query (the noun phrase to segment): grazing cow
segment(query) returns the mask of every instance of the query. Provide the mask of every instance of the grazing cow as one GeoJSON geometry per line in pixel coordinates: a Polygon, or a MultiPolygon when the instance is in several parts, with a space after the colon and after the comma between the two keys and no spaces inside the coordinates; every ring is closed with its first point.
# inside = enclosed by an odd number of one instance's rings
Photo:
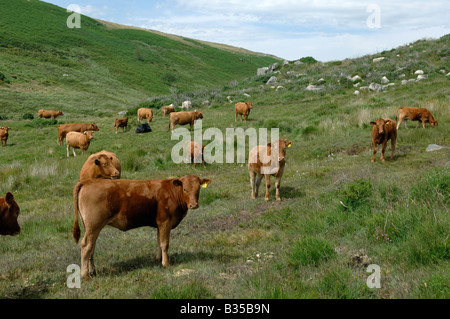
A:
{"type": "Polygon", "coordinates": [[[187,158],[189,163],[194,163],[194,167],[196,167],[197,163],[202,163],[205,168],[204,151],[205,145],[201,145],[193,141],[189,141],[186,146],[187,151],[187,158]]]}
{"type": "Polygon", "coordinates": [[[396,122],[388,118],[384,119],[380,118],[375,121],[369,123],[373,125],[372,132],[372,136],[373,156],[371,161],[373,162],[375,161],[375,157],[377,150],[377,145],[382,144],[381,153],[381,161],[384,162],[385,160],[384,154],[385,152],[387,141],[391,139],[391,146],[392,150],[391,159],[394,159],[394,154],[396,142],[397,135],[396,122]]]}
{"type": "Polygon", "coordinates": [[[123,128],[123,132],[127,130],[128,130],[128,117],[124,118],[115,119],[115,125],[114,123],[115,132],[117,135],[118,128],[121,127],[123,128]]]}
{"type": "Polygon", "coordinates": [[[48,110],[39,110],[38,113],[38,117],[41,118],[55,118],[59,116],[63,116],[64,115],[62,111],[48,110]]]}
{"type": "Polygon", "coordinates": [[[438,125],[438,123],[433,116],[429,110],[425,108],[405,107],[399,107],[400,112],[399,116],[399,120],[396,128],[398,129],[403,120],[405,128],[407,128],[407,121],[408,119],[412,121],[418,121],[416,128],[422,123],[423,128],[425,128],[425,123],[430,123],[431,126],[434,127],[438,125]]]}
{"type": "Polygon", "coordinates": [[[67,133],[72,131],[81,133],[85,131],[99,131],[99,129],[95,123],[73,123],[69,124],[64,124],[58,125],[57,129],[58,133],[58,137],[57,141],[58,145],[62,145],[63,141],[66,136],[67,133]]]}
{"type": "Polygon", "coordinates": [[[9,134],[8,131],[12,128],[10,128],[6,126],[4,127],[0,127],[0,137],[1,147],[3,147],[3,143],[4,143],[6,147],[7,143],[7,142],[9,134]]]}
{"type": "Polygon", "coordinates": [[[13,196],[10,192],[7,192],[5,197],[0,197],[0,235],[10,235],[12,236],[20,234],[21,229],[18,223],[17,219],[20,212],[20,209],[13,196]]]}
{"type": "Polygon", "coordinates": [[[235,104],[235,123],[237,120],[237,115],[239,114],[242,122],[242,116],[244,116],[244,120],[247,121],[247,119],[250,113],[252,107],[252,103],[254,102],[246,102],[248,103],[243,102],[239,102],[235,104]]]}
{"type": "Polygon", "coordinates": [[[281,139],[277,141],[263,145],[256,146],[249,152],[248,167],[252,191],[251,198],[254,199],[258,196],[259,187],[263,176],[265,176],[266,186],[265,200],[269,201],[270,175],[276,177],[276,200],[281,201],[279,189],[280,187],[280,182],[283,174],[286,161],[285,162],[286,148],[292,147],[292,142],[281,139]]]}
{"type": "Polygon", "coordinates": [[[81,150],[81,154],[84,154],[84,150],[85,151],[89,148],[90,142],[93,137],[94,132],[92,131],[86,131],[82,133],[76,132],[71,132],[67,133],[66,137],[67,153],[67,157],[69,157],[70,146],[72,148],[74,156],[76,156],[75,149],[76,148],[81,150]]]}
{"type": "Polygon", "coordinates": [[[95,244],[100,232],[104,226],[108,225],[124,231],[144,226],[149,226],[157,228],[157,239],[158,247],[157,260],[162,262],[162,266],[167,268],[169,264],[167,252],[169,247],[170,231],[178,225],[186,215],[189,209],[198,209],[198,199],[201,186],[205,188],[211,181],[207,179],[201,179],[194,175],[187,175],[178,179],[152,180],[117,180],[99,179],[80,181],[76,184],[73,191],[75,220],[74,218],[73,236],[77,244],[80,237],[80,228],[78,222],[78,214],[80,215],[85,231],[81,244],[81,276],[88,281],[90,275],[95,275],[94,256],[95,244]]]}
{"type": "Polygon", "coordinates": [[[170,119],[169,124],[169,130],[173,132],[173,129],[176,124],[183,125],[190,124],[190,130],[192,130],[194,123],[197,119],[202,119],[203,115],[201,111],[179,111],[181,112],[170,113],[169,115],[170,119]]]}
{"type": "Polygon", "coordinates": [[[121,176],[121,165],[119,160],[116,155],[116,154],[102,150],[103,151],[90,155],[86,161],[83,165],[80,172],[80,180],[89,179],[101,178],[108,179],[119,179],[121,176]]]}
{"type": "Polygon", "coordinates": [[[152,121],[153,115],[153,111],[149,108],[139,108],[137,112],[137,119],[140,124],[141,119],[146,119],[148,124],[149,123],[152,121]]]}
{"type": "Polygon", "coordinates": [[[176,112],[174,106],[172,105],[168,105],[170,106],[162,106],[161,109],[163,117],[165,117],[166,114],[169,114],[173,112],[176,112]]]}

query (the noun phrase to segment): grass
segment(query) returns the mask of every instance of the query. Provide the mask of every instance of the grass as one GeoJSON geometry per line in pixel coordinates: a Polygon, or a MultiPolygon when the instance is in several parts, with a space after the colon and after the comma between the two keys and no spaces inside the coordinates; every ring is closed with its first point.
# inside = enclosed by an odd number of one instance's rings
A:
{"type": "MultiPolygon", "coordinates": [[[[448,69],[447,36],[437,40],[422,41],[382,53],[387,58],[373,66],[370,56],[330,63],[308,63],[281,67],[279,80],[286,89],[277,91],[263,84],[262,77],[251,76],[245,79],[187,91],[174,91],[149,97],[138,73],[134,87],[126,86],[109,62],[94,59],[80,48],[72,48],[73,56],[56,53],[50,62],[41,59],[60,46],[58,38],[43,51],[34,51],[39,43],[17,39],[13,48],[1,47],[2,72],[11,83],[0,84],[0,125],[11,127],[8,145],[0,150],[0,194],[13,193],[21,209],[19,220],[23,232],[17,237],[0,237],[0,298],[348,298],[449,298],[449,205],[450,111],[448,78],[438,70],[448,69]],[[171,232],[169,255],[171,266],[165,271],[155,259],[157,247],[155,228],[141,228],[126,232],[111,228],[103,229],[98,239],[95,256],[98,275],[77,289],[66,288],[67,265],[80,263],[80,248],[72,239],[73,211],[72,189],[79,177],[79,171],[88,155],[104,149],[116,153],[122,164],[122,179],[158,179],[193,174],[213,180],[209,187],[200,191],[199,209],[190,211],[180,225],[171,232]],[[274,186],[270,190],[270,202],[264,202],[264,180],[257,200],[251,200],[249,180],[246,164],[209,164],[205,165],[174,164],[169,154],[177,141],[171,141],[167,120],[156,109],[174,97],[213,101],[211,106],[198,106],[204,113],[203,128],[217,127],[224,133],[229,127],[280,127],[280,136],[294,142],[287,152],[287,163],[281,184],[282,202],[276,202],[274,186]],[[375,163],[371,163],[371,121],[381,116],[394,118],[398,106],[419,106],[429,108],[440,123],[437,128],[399,129],[395,159],[381,163],[378,155],[375,163]],[[65,147],[56,145],[57,124],[93,120],[99,127],[86,155],[67,158],[65,147]],[[396,85],[381,93],[363,92],[358,96],[353,95],[354,88],[338,84],[343,75],[361,75],[363,86],[385,75],[394,81],[398,65],[408,77],[420,66],[429,74],[428,80],[402,85],[396,79],[396,85]],[[130,131],[114,133],[113,124],[117,111],[130,108],[131,112],[142,102],[156,108],[151,134],[135,134],[136,118],[130,117],[130,131]],[[349,262],[361,252],[381,268],[381,289],[368,289],[366,266],[349,262]],[[228,102],[227,95],[235,101],[251,99],[255,104],[247,122],[234,122],[233,103],[228,102]],[[37,109],[63,107],[64,116],[53,120],[36,119],[37,109]],[[321,78],[326,79],[324,92],[308,92],[303,88],[321,78]],[[82,58],[90,67],[87,71],[70,62],[82,58]],[[428,143],[447,147],[435,152],[425,152],[428,143]],[[16,74],[22,74],[15,79],[12,70],[23,62],[16,74]],[[78,74],[76,79],[59,75],[78,74]],[[405,57],[398,61],[397,53],[405,57]]],[[[132,31],[109,32],[94,24],[87,32],[107,34],[104,45],[113,40],[129,41],[132,31]]],[[[142,51],[138,56],[145,61],[147,52],[142,51]]],[[[138,48],[147,48],[143,38],[138,48]]],[[[211,63],[224,64],[220,59],[211,63]]]]}

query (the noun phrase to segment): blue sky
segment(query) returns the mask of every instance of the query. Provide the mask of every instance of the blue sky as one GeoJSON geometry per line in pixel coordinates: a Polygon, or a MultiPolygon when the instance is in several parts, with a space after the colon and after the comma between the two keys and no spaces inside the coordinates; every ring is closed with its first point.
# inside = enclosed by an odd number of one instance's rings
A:
{"type": "Polygon", "coordinates": [[[81,13],[91,17],[122,24],[140,27],[197,39],[227,44],[251,50],[275,55],[288,60],[295,60],[305,56],[312,56],[321,61],[327,61],[358,57],[403,45],[424,38],[437,38],[450,33],[450,0],[417,1],[413,0],[404,1],[384,0],[361,1],[353,0],[338,1],[314,0],[183,0],[132,0],[128,1],[102,0],[45,0],[66,9],[71,4],[77,4],[81,9],[81,13]]]}

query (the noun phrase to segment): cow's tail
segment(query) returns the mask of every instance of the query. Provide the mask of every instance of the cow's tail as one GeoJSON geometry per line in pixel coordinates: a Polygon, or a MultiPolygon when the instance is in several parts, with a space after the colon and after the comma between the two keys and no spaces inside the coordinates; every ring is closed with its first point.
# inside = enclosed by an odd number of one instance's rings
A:
{"type": "Polygon", "coordinates": [[[78,243],[80,236],[80,229],[78,221],[79,210],[78,199],[78,195],[80,190],[83,185],[81,181],[78,181],[73,190],[74,206],[74,214],[75,214],[74,218],[73,235],[76,244],[77,243],[78,243]]]}

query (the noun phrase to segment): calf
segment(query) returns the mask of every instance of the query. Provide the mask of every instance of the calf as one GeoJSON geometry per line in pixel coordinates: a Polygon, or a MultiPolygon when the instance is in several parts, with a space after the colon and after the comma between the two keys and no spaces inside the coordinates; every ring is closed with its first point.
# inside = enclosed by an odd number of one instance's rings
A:
{"type": "Polygon", "coordinates": [[[0,127],[0,136],[1,146],[2,148],[4,143],[6,147],[9,134],[8,131],[12,128],[10,128],[6,126],[4,127],[0,127]]]}
{"type": "Polygon", "coordinates": [[[94,123],[72,123],[70,124],[64,124],[58,125],[57,129],[58,133],[58,137],[57,141],[58,145],[62,145],[63,141],[66,136],[67,132],[79,132],[81,133],[85,131],[99,131],[99,130],[98,126],[94,123]]]}
{"type": "Polygon", "coordinates": [[[202,119],[203,115],[201,111],[183,111],[179,112],[171,113],[169,115],[170,119],[169,124],[169,130],[173,132],[173,129],[176,124],[183,125],[190,124],[190,130],[192,130],[194,123],[197,119],[202,119]]]}
{"type": "Polygon", "coordinates": [[[254,147],[249,154],[248,165],[248,169],[250,177],[250,182],[252,190],[251,198],[256,199],[261,181],[263,176],[265,176],[266,186],[265,200],[269,201],[270,176],[276,177],[276,200],[281,202],[280,191],[280,182],[283,174],[286,161],[285,162],[286,148],[292,147],[292,142],[281,138],[281,140],[265,145],[259,145],[254,147]]]}
{"type": "Polygon", "coordinates": [[[254,102],[246,102],[248,103],[243,102],[239,102],[235,104],[235,123],[237,120],[237,115],[239,114],[242,122],[242,116],[244,116],[244,119],[246,122],[249,115],[252,108],[252,103],[254,102]]]}
{"type": "Polygon", "coordinates": [[[157,260],[162,262],[162,266],[166,268],[169,266],[168,251],[171,229],[176,228],[186,215],[189,209],[198,209],[198,200],[201,186],[205,188],[211,181],[207,179],[201,179],[194,175],[187,175],[178,179],[150,180],[117,180],[99,179],[80,181],[75,185],[73,192],[75,220],[74,218],[73,236],[77,244],[81,235],[77,216],[80,215],[85,231],[81,244],[81,276],[88,281],[90,275],[95,275],[94,256],[95,244],[100,232],[104,226],[108,225],[124,231],[144,226],[149,226],[157,228],[157,241],[158,245],[157,260]]]}
{"type": "Polygon", "coordinates": [[[103,151],[90,155],[86,161],[83,165],[80,171],[80,180],[89,179],[99,178],[110,179],[119,179],[121,176],[121,165],[119,160],[116,155],[116,154],[102,150],[103,151]]]}
{"type": "Polygon", "coordinates": [[[373,125],[372,132],[372,136],[373,156],[371,161],[373,162],[375,161],[375,157],[377,150],[377,145],[382,144],[381,153],[381,161],[384,162],[385,160],[384,154],[388,140],[391,140],[391,147],[392,151],[391,158],[392,160],[394,158],[394,154],[396,142],[397,135],[396,122],[388,118],[384,119],[380,118],[375,121],[369,123],[373,125]]]}
{"type": "Polygon", "coordinates": [[[123,132],[127,130],[128,130],[128,117],[124,118],[115,119],[115,125],[114,123],[115,132],[117,135],[118,128],[121,127],[123,128],[123,132]]]}
{"type": "Polygon", "coordinates": [[[201,145],[193,141],[191,141],[187,143],[186,148],[187,158],[189,163],[194,163],[194,167],[196,167],[197,163],[202,163],[205,168],[204,153],[204,151],[205,145],[201,145]]]}
{"type": "Polygon", "coordinates": [[[94,132],[90,131],[86,131],[82,133],[76,132],[71,132],[67,133],[66,137],[67,153],[67,157],[69,157],[70,146],[72,148],[74,156],[76,156],[75,149],[76,148],[81,150],[81,154],[84,154],[84,150],[85,151],[89,148],[90,142],[93,137],[94,132]]]}
{"type": "Polygon", "coordinates": [[[17,220],[20,212],[20,209],[13,196],[10,192],[7,192],[5,197],[0,197],[0,235],[9,235],[13,236],[19,234],[21,230],[17,220]]]}
{"type": "Polygon", "coordinates": [[[176,112],[174,106],[172,105],[168,105],[170,106],[165,106],[161,107],[161,109],[163,117],[165,117],[166,114],[169,114],[173,112],[176,112]]]}
{"type": "Polygon", "coordinates": [[[64,115],[62,111],[48,110],[39,110],[38,113],[38,117],[41,118],[55,118],[59,116],[63,116],[64,115]]]}
{"type": "Polygon", "coordinates": [[[425,123],[430,123],[431,126],[434,127],[438,125],[438,123],[433,116],[429,110],[425,108],[405,107],[399,107],[400,112],[399,116],[399,120],[396,128],[398,129],[403,120],[405,128],[407,128],[407,121],[408,119],[412,121],[418,121],[416,128],[422,123],[423,128],[425,128],[425,123]]]}
{"type": "Polygon", "coordinates": [[[137,112],[137,119],[140,124],[141,119],[146,119],[148,124],[149,123],[152,121],[153,115],[153,111],[149,108],[139,108],[137,112]]]}

